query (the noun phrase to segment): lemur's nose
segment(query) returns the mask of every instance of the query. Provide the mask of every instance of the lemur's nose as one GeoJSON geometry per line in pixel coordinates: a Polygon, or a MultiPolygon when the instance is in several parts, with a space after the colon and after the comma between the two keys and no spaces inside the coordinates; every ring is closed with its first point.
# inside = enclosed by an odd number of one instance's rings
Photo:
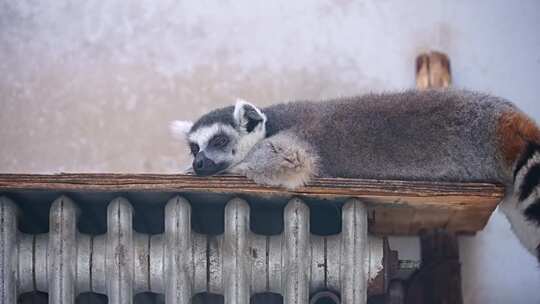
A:
{"type": "Polygon", "coordinates": [[[196,163],[196,164],[195,168],[198,169],[199,169],[203,168],[204,162],[203,164],[203,160],[198,160],[196,163]]]}
{"type": "Polygon", "coordinates": [[[217,172],[217,171],[222,168],[218,168],[218,167],[214,161],[207,157],[203,151],[197,153],[193,162],[193,168],[196,174],[199,175],[211,175],[217,172]]]}
{"type": "Polygon", "coordinates": [[[211,167],[215,166],[215,162],[208,158],[207,158],[204,152],[202,151],[198,153],[197,154],[194,160],[195,165],[195,169],[202,169],[211,167]]]}

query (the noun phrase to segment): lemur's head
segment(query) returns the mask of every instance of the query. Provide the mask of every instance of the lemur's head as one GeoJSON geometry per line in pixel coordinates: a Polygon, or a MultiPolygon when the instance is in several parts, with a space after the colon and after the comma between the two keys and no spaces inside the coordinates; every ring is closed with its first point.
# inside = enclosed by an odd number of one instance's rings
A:
{"type": "Polygon", "coordinates": [[[256,143],[265,138],[267,116],[255,106],[243,100],[237,100],[236,105],[214,110],[204,115],[195,122],[175,121],[171,122],[171,130],[176,137],[187,139],[193,158],[193,169],[197,175],[206,176],[223,172],[241,162],[256,143]]]}

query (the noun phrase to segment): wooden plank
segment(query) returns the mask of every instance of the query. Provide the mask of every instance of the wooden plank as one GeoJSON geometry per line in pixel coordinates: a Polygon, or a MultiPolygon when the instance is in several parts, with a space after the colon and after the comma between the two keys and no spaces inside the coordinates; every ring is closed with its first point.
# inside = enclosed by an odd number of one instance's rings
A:
{"type": "Polygon", "coordinates": [[[406,303],[423,304],[462,304],[461,280],[459,256],[459,252],[457,238],[454,234],[444,230],[433,230],[422,232],[421,239],[422,268],[408,281],[408,291],[406,303]]]}
{"type": "Polygon", "coordinates": [[[426,89],[430,87],[429,64],[429,54],[421,54],[417,56],[416,61],[416,88],[419,89],[426,89]]]}
{"type": "Polygon", "coordinates": [[[442,229],[459,234],[469,234],[483,229],[494,209],[477,210],[473,209],[466,209],[456,210],[445,208],[433,208],[407,207],[389,208],[388,205],[377,205],[371,207],[371,219],[370,232],[377,235],[415,235],[424,230],[442,229]]]}
{"type": "Polygon", "coordinates": [[[493,210],[478,210],[458,211],[456,210],[452,215],[445,230],[452,231],[458,233],[466,233],[470,231],[477,231],[482,230],[485,226],[493,210]],[[487,220],[483,223],[481,219],[487,220]]]}
{"type": "Polygon", "coordinates": [[[298,195],[332,197],[362,197],[374,199],[379,203],[386,203],[396,205],[415,205],[453,208],[458,209],[469,208],[482,209],[496,205],[505,192],[501,185],[485,183],[426,182],[420,181],[376,180],[332,178],[318,178],[306,186],[293,191],[281,188],[261,186],[244,177],[238,176],[227,176],[199,177],[191,175],[141,174],[58,174],[48,175],[0,174],[0,190],[49,190],[82,191],[196,191],[224,193],[244,193],[286,195],[298,195]]]}
{"type": "Polygon", "coordinates": [[[426,208],[422,209],[417,209],[413,216],[410,220],[409,231],[421,231],[427,229],[427,227],[436,227],[440,224],[439,228],[447,228],[449,222],[451,218],[456,212],[449,209],[443,209],[426,208]],[[445,225],[441,225],[442,223],[446,223],[445,225]]]}
{"type": "Polygon", "coordinates": [[[414,215],[415,209],[410,207],[394,208],[381,208],[376,205],[373,209],[373,219],[372,224],[370,227],[370,233],[378,235],[389,235],[410,234],[409,223],[410,218],[414,215]]]}
{"type": "Polygon", "coordinates": [[[504,190],[501,185],[485,183],[467,183],[354,179],[332,178],[317,178],[305,187],[292,191],[281,188],[260,186],[244,177],[232,176],[199,177],[191,175],[141,174],[56,174],[50,175],[28,174],[0,174],[0,192],[32,190],[86,192],[114,192],[137,191],[160,192],[199,192],[269,195],[289,197],[298,196],[341,200],[352,197],[363,199],[370,205],[370,229],[373,234],[399,234],[403,235],[416,234],[422,229],[445,228],[466,233],[473,233],[483,228],[489,217],[503,196],[504,190]],[[453,214],[450,222],[448,214],[453,214]]]}
{"type": "Polygon", "coordinates": [[[450,62],[447,56],[443,53],[435,51],[432,52],[421,54],[416,58],[416,87],[421,90],[433,88],[448,88],[451,84],[451,79],[450,62]]]}

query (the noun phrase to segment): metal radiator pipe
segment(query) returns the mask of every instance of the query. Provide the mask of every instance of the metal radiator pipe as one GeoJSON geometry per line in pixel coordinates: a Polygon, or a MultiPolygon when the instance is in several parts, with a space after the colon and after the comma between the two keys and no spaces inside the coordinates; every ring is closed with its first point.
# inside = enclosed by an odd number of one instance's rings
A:
{"type": "Polygon", "coordinates": [[[16,252],[17,236],[16,206],[8,199],[4,197],[0,197],[0,270],[0,296],[3,304],[12,303],[17,303],[16,280],[15,274],[17,269],[14,267],[18,264],[16,252]]]}
{"type": "Polygon", "coordinates": [[[334,293],[329,291],[322,291],[317,293],[312,296],[310,301],[309,304],[332,303],[335,304],[340,304],[340,300],[338,296],[334,293]]]}
{"type": "Polygon", "coordinates": [[[178,304],[183,303],[190,303],[192,296],[192,274],[190,270],[190,265],[192,264],[191,251],[192,247],[191,226],[191,208],[187,201],[180,197],[175,197],[167,204],[165,212],[166,216],[165,221],[165,248],[164,253],[166,253],[162,282],[165,282],[164,290],[166,303],[178,304]]]}
{"type": "Polygon", "coordinates": [[[77,227],[76,229],[77,210],[71,201],[64,196],[54,202],[51,207],[50,216],[50,228],[48,244],[48,265],[50,277],[48,275],[49,291],[49,302],[61,304],[71,304],[75,302],[75,290],[76,274],[74,270],[76,269],[76,239],[77,227]]]}
{"type": "Polygon", "coordinates": [[[363,203],[357,200],[350,200],[343,207],[342,234],[322,237],[310,234],[309,207],[299,199],[292,199],[285,208],[284,234],[268,236],[251,233],[249,219],[250,207],[243,199],[233,199],[225,206],[225,227],[223,235],[211,236],[191,232],[191,207],[187,200],[178,196],[170,199],[165,207],[165,232],[159,235],[150,235],[134,232],[132,226],[133,208],[125,198],[114,199],[107,207],[107,233],[103,235],[85,235],[77,232],[77,207],[69,198],[62,196],[53,203],[50,210],[50,230],[48,234],[30,235],[17,232],[17,206],[6,197],[0,197],[0,279],[0,303],[15,303],[19,294],[35,290],[49,293],[49,303],[74,303],[76,296],[84,291],[108,295],[110,304],[132,303],[134,294],[148,291],[163,294],[167,303],[188,304],[195,293],[210,292],[223,295],[227,304],[247,304],[255,293],[268,292],[283,294],[285,303],[309,304],[309,295],[326,289],[341,293],[341,304],[365,303],[369,283],[383,274],[383,240],[367,236],[367,211],[363,203]]]}
{"type": "Polygon", "coordinates": [[[369,247],[368,242],[367,212],[365,206],[359,202],[352,201],[345,204],[343,208],[343,227],[342,232],[340,273],[341,291],[341,301],[344,303],[365,303],[367,299],[367,286],[366,265],[366,261],[369,261],[368,252],[369,247]]]}

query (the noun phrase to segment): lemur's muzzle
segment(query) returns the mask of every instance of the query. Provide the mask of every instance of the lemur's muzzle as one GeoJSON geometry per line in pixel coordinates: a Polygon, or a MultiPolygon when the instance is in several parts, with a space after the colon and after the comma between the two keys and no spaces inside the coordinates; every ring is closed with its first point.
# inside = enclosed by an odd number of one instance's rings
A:
{"type": "Polygon", "coordinates": [[[194,159],[193,164],[193,168],[196,174],[200,176],[207,176],[215,174],[225,169],[227,164],[223,163],[216,163],[205,155],[204,151],[200,151],[202,152],[197,153],[194,159]]]}

